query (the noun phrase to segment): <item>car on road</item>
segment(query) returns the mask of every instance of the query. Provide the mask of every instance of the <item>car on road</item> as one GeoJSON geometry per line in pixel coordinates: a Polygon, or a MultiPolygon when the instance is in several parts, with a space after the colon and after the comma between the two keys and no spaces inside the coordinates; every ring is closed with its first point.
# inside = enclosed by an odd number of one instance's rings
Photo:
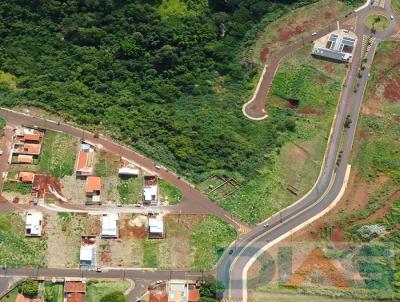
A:
{"type": "Polygon", "coordinates": [[[391,20],[394,20],[394,16],[392,14],[390,17],[391,20]]]}
{"type": "Polygon", "coordinates": [[[268,228],[269,227],[269,223],[267,223],[263,225],[264,228],[268,228]]]}
{"type": "Polygon", "coordinates": [[[232,255],[233,254],[233,250],[232,248],[229,252],[229,255],[232,255]]]}
{"type": "Polygon", "coordinates": [[[311,32],[311,36],[316,36],[317,34],[317,32],[313,32],[312,34],[311,32]]]}
{"type": "Polygon", "coordinates": [[[153,166],[158,170],[162,169],[161,168],[161,167],[162,166],[158,165],[153,166]]]}
{"type": "Polygon", "coordinates": [[[95,271],[100,273],[101,271],[102,273],[102,268],[101,267],[97,267],[95,271]]]}

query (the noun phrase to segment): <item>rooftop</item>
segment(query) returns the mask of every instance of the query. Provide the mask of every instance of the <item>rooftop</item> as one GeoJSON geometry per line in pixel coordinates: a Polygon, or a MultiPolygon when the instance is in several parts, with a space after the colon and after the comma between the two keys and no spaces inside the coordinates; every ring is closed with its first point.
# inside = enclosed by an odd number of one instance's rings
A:
{"type": "Polygon", "coordinates": [[[101,191],[101,178],[97,176],[88,176],[87,179],[86,188],[86,192],[88,193],[92,193],[101,191]]]}
{"type": "Polygon", "coordinates": [[[33,183],[34,178],[35,174],[31,172],[20,172],[18,176],[20,181],[26,183],[33,183]]]}
{"type": "Polygon", "coordinates": [[[64,285],[64,292],[69,293],[85,293],[86,291],[86,283],[77,281],[66,281],[64,285]]]}
{"type": "Polygon", "coordinates": [[[118,229],[117,225],[118,219],[118,214],[110,213],[108,214],[103,214],[102,217],[102,236],[107,237],[117,237],[118,235],[118,229]]]}
{"type": "Polygon", "coordinates": [[[161,217],[156,217],[158,218],[153,217],[149,217],[148,221],[149,225],[149,232],[152,233],[163,233],[164,231],[164,225],[163,218],[161,217]]]}

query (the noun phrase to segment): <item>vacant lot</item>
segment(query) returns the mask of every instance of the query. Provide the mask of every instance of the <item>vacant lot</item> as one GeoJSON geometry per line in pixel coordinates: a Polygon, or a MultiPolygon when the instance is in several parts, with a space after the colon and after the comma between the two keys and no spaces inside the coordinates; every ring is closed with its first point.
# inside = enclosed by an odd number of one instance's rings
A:
{"type": "Polygon", "coordinates": [[[146,226],[147,218],[143,216],[120,215],[120,238],[111,240],[109,239],[98,239],[98,253],[99,265],[107,267],[111,266],[115,267],[119,266],[124,267],[148,267],[166,269],[190,269],[209,270],[217,261],[225,249],[235,238],[235,231],[228,225],[217,218],[210,216],[188,215],[169,215],[165,217],[166,233],[165,239],[147,239],[148,235],[146,226]]]}
{"type": "Polygon", "coordinates": [[[172,205],[176,204],[180,202],[183,196],[180,190],[166,181],[161,179],[158,180],[159,188],[160,200],[169,204],[172,205]]]}
{"type": "Polygon", "coordinates": [[[119,199],[120,203],[125,204],[133,204],[142,203],[143,199],[142,197],[144,180],[142,175],[137,177],[119,177],[118,181],[117,190],[118,188],[119,199]]]}
{"type": "Polygon", "coordinates": [[[87,285],[87,292],[85,297],[85,301],[90,302],[100,302],[101,299],[108,294],[117,291],[125,292],[129,287],[130,283],[126,281],[104,281],[90,280],[87,285]]]}
{"type": "Polygon", "coordinates": [[[118,169],[120,165],[120,156],[106,152],[102,150],[98,150],[96,154],[95,174],[99,176],[114,176],[118,175],[118,169]]]}
{"type": "Polygon", "coordinates": [[[341,85],[346,73],[345,65],[317,59],[310,56],[312,45],[308,45],[282,60],[272,84],[268,98],[268,110],[274,114],[281,115],[282,119],[295,122],[296,126],[293,131],[281,136],[280,140],[283,146],[280,151],[270,155],[268,158],[271,164],[260,168],[258,176],[246,184],[236,193],[219,203],[245,221],[252,223],[258,222],[290,204],[306,193],[312,186],[319,174],[332,121],[341,90],[341,85]],[[288,190],[290,186],[292,193],[288,190]]]}
{"type": "Polygon", "coordinates": [[[76,156],[78,151],[78,147],[79,139],[75,137],[62,133],[47,130],[45,134],[43,143],[42,150],[39,160],[39,169],[43,172],[47,172],[56,177],[62,177],[68,175],[73,175],[76,156]]]}
{"type": "Polygon", "coordinates": [[[46,266],[47,241],[45,237],[39,238],[29,238],[24,236],[25,226],[24,218],[19,214],[8,212],[0,213],[0,262],[10,267],[41,267],[46,266]]]}

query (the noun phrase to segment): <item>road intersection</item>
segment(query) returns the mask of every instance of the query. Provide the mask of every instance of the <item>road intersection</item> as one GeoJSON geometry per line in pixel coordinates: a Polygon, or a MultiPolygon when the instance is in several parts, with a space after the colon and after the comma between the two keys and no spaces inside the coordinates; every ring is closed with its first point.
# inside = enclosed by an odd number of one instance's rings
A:
{"type": "MultiPolygon", "coordinates": [[[[396,28],[394,21],[386,31],[376,33],[370,48],[364,53],[362,40],[372,32],[364,26],[363,20],[370,12],[378,12],[393,16],[389,1],[385,1],[384,8],[367,5],[353,13],[358,18],[355,30],[358,40],[352,61],[343,87],[320,176],[312,190],[297,202],[255,227],[249,233],[240,235],[231,251],[227,251],[218,264],[216,271],[218,279],[224,283],[226,289],[224,293],[224,298],[240,301],[247,301],[247,272],[252,262],[264,251],[275,242],[330,208],[344,187],[349,171],[348,165],[362,99],[367,82],[369,69],[378,43],[390,37],[396,28]],[[343,126],[347,115],[352,121],[348,129],[343,126]],[[361,73],[360,68],[363,58],[366,58],[366,67],[361,73]],[[358,79],[359,88],[354,92],[355,83],[360,71],[362,76],[358,79]]],[[[34,125],[84,138],[97,146],[133,161],[164,179],[180,189],[185,196],[182,205],[156,209],[177,213],[213,213],[236,227],[236,229],[249,228],[246,224],[235,219],[188,183],[173,173],[165,169],[157,169],[155,162],[109,139],[69,125],[48,120],[5,109],[0,109],[0,115],[12,124],[34,125]]],[[[75,269],[2,269],[0,276],[63,277],[81,277],[124,278],[140,281],[151,281],[175,278],[188,279],[200,278],[204,273],[198,272],[139,270],[118,269],[98,272],[75,269]]],[[[245,115],[255,120],[266,118],[265,99],[281,59],[312,41],[329,33],[337,24],[333,24],[321,30],[314,36],[307,37],[291,45],[274,55],[270,65],[266,67],[252,100],[242,108],[245,115]]],[[[98,208],[83,208],[63,205],[62,210],[81,211],[98,211],[98,208]]],[[[17,206],[24,210],[24,205],[13,205],[0,202],[0,211],[10,210],[17,206]]],[[[120,211],[136,211],[132,208],[113,209],[120,211]]],[[[45,210],[57,210],[46,207],[45,210]]]]}

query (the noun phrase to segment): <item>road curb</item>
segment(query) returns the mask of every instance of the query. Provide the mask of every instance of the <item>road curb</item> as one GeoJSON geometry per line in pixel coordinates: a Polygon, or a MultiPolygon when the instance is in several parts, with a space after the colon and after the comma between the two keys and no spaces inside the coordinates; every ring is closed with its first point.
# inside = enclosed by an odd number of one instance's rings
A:
{"type": "Polygon", "coordinates": [[[301,229],[323,216],[336,206],[343,196],[347,186],[350,174],[351,168],[350,163],[347,167],[345,175],[343,181],[342,187],[340,191],[333,201],[331,202],[329,206],[317,214],[301,224],[289,231],[272,241],[259,250],[247,263],[242,273],[243,287],[243,302],[248,302],[247,279],[247,273],[251,266],[261,254],[265,252],[269,248],[279,242],[301,229]]]}

